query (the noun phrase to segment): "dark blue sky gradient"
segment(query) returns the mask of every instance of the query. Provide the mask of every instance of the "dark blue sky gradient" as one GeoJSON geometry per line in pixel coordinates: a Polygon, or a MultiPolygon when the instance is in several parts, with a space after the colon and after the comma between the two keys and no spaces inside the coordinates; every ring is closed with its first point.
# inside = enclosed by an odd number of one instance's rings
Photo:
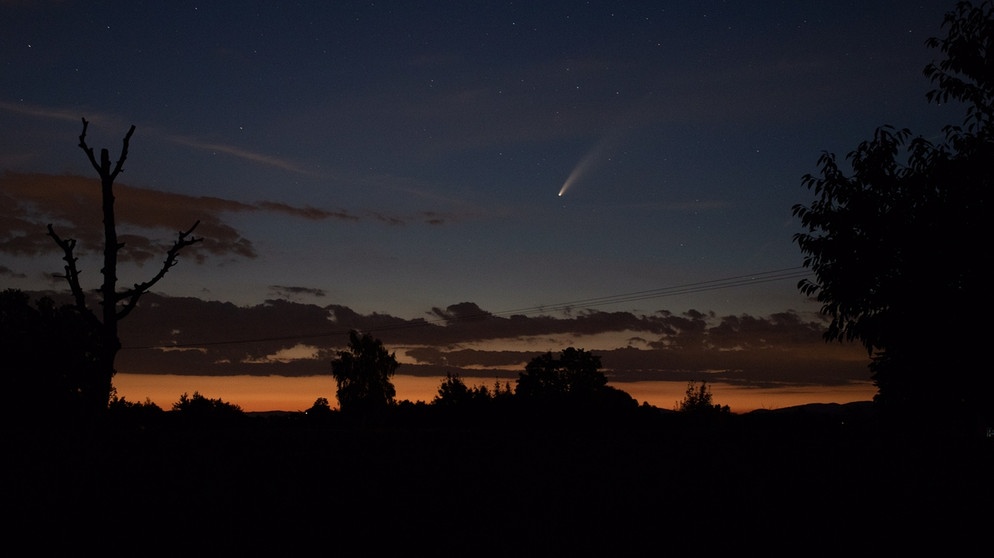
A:
{"type": "MultiPolygon", "coordinates": [[[[326,295],[309,300],[413,318],[449,304],[472,302],[492,312],[535,307],[801,266],[791,206],[813,199],[800,183],[824,149],[844,155],[884,123],[932,137],[959,112],[926,103],[922,67],[938,54],[924,48],[953,2],[356,2],[4,2],[0,28],[0,169],[42,178],[45,174],[94,176],[76,142],[82,116],[90,119],[89,145],[117,151],[130,123],[137,126],[121,185],[179,195],[176,205],[206,212],[198,197],[217,198],[210,216],[238,233],[217,243],[200,265],[188,257],[160,284],[161,292],[251,304],[273,297],[277,285],[326,295]],[[591,166],[559,197],[564,181],[586,156],[591,166]],[[238,239],[254,248],[249,256],[232,248],[238,239]]],[[[699,310],[728,314],[818,310],[799,295],[793,279],[617,306],[622,311],[699,310]]],[[[29,286],[60,265],[55,252],[6,252],[3,279],[11,286],[29,286]]],[[[133,230],[165,243],[199,213],[168,226],[150,225],[132,208],[133,230]]],[[[137,276],[151,274],[156,257],[137,276]]]]}

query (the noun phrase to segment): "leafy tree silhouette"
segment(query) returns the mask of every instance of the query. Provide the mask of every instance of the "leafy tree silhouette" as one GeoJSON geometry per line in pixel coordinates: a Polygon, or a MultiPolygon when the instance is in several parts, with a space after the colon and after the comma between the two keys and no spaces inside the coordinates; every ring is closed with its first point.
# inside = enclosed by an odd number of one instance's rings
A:
{"type": "Polygon", "coordinates": [[[149,399],[142,402],[132,402],[123,397],[118,397],[116,391],[112,396],[108,408],[110,417],[115,421],[135,427],[142,428],[159,422],[165,417],[165,411],[149,399]]]}
{"type": "Polygon", "coordinates": [[[825,339],[861,342],[871,356],[870,370],[878,391],[874,400],[892,415],[910,418],[927,408],[933,416],[989,425],[994,421],[994,375],[980,363],[985,361],[987,329],[970,324],[969,315],[988,316],[992,308],[986,275],[991,267],[989,197],[994,179],[994,3],[989,0],[977,5],[962,1],[944,17],[945,38],[931,38],[925,45],[939,48],[946,58],[926,66],[923,74],[938,86],[925,96],[932,103],[958,102],[967,107],[963,125],[944,127],[945,142],[935,144],[906,130],[885,126],[847,155],[850,169],[844,169],[833,153],[824,153],[819,159],[820,175],[805,175],[802,183],[818,196],[810,206],[794,205],[793,212],[807,231],[793,236],[804,255],[803,264],[814,272],[814,280],[802,280],[797,288],[822,303],[822,313],[832,318],[825,339]]]}
{"type": "Polygon", "coordinates": [[[29,295],[13,288],[0,292],[0,353],[7,371],[6,386],[12,397],[8,397],[2,409],[13,417],[29,418],[42,412],[47,417],[74,418],[85,408],[85,394],[93,392],[95,357],[98,340],[82,315],[71,305],[57,306],[51,298],[43,297],[32,306],[29,295]]]}
{"type": "Polygon", "coordinates": [[[339,413],[332,409],[328,399],[324,397],[318,397],[310,407],[303,412],[303,418],[306,423],[315,424],[330,424],[338,417],[339,413]]]}
{"type": "Polygon", "coordinates": [[[600,372],[601,364],[600,357],[584,350],[570,347],[562,350],[556,358],[550,352],[534,358],[527,364],[524,372],[520,373],[516,385],[515,394],[521,397],[547,399],[561,399],[567,397],[578,398],[594,394],[607,384],[607,377],[600,372]]]}
{"type": "Polygon", "coordinates": [[[80,272],[75,254],[76,241],[71,238],[62,238],[55,231],[53,225],[48,224],[48,234],[63,251],[64,273],[61,277],[67,281],[75,302],[75,307],[97,334],[99,339],[95,354],[95,364],[90,371],[92,377],[87,384],[87,391],[83,394],[91,411],[97,413],[106,409],[112,392],[112,378],[116,372],[114,363],[121,346],[119,338],[119,322],[134,309],[142,295],[148,292],[177,262],[178,253],[183,249],[203,239],[191,236],[199,221],[187,230],[178,233],[178,237],[168,252],[161,268],[150,280],[119,292],[117,288],[118,253],[125,246],[117,238],[113,185],[114,181],[123,170],[123,166],[127,158],[130,140],[136,128],[133,124],[125,136],[119,158],[112,167],[108,149],[102,149],[99,162],[85,140],[89,122],[83,118],[79,144],[101,179],[102,208],[104,235],[101,299],[102,317],[98,317],[87,305],[86,296],[80,282],[80,272]]]}
{"type": "Polygon", "coordinates": [[[462,407],[475,404],[485,404],[507,395],[512,395],[509,383],[502,387],[499,381],[495,381],[493,392],[485,386],[467,386],[460,376],[449,372],[439,386],[438,392],[432,402],[433,405],[449,407],[462,407]]]}
{"type": "Polygon", "coordinates": [[[395,373],[399,365],[394,355],[386,350],[381,341],[368,334],[360,334],[353,329],[349,334],[350,341],[347,350],[338,352],[338,358],[332,362],[332,374],[336,381],[339,407],[343,413],[366,416],[373,415],[384,411],[394,403],[396,392],[390,379],[395,373]]]}
{"type": "Polygon", "coordinates": [[[438,392],[432,402],[435,406],[450,406],[454,407],[468,405],[475,397],[474,390],[467,386],[463,380],[457,375],[447,373],[446,379],[442,381],[439,387],[438,392]]]}
{"type": "Polygon", "coordinates": [[[607,377],[600,371],[601,365],[600,357],[588,351],[571,347],[562,350],[556,358],[550,351],[532,359],[517,380],[514,395],[517,409],[547,417],[558,414],[560,418],[579,424],[624,419],[639,408],[637,402],[628,393],[607,385],[607,377]]]}
{"type": "Polygon", "coordinates": [[[492,389],[482,385],[468,386],[458,374],[449,373],[441,382],[437,393],[430,405],[433,416],[440,417],[449,423],[457,422],[462,425],[488,423],[501,419],[507,420],[513,411],[514,394],[508,381],[503,385],[496,379],[492,389]]]}
{"type": "Polygon", "coordinates": [[[722,406],[713,402],[713,395],[706,381],[702,381],[698,388],[696,382],[690,381],[687,386],[684,399],[678,402],[676,410],[686,413],[699,415],[726,414],[730,414],[730,407],[726,405],[722,406]]]}
{"type": "Polygon", "coordinates": [[[321,417],[331,415],[333,411],[327,398],[323,397],[318,397],[313,404],[305,413],[310,416],[316,416],[321,417]]]}
{"type": "Polygon", "coordinates": [[[206,397],[196,391],[191,396],[183,392],[179,400],[172,405],[172,411],[184,421],[196,424],[214,423],[212,424],[230,423],[244,419],[245,415],[241,407],[235,404],[226,402],[219,398],[214,399],[206,397]]]}

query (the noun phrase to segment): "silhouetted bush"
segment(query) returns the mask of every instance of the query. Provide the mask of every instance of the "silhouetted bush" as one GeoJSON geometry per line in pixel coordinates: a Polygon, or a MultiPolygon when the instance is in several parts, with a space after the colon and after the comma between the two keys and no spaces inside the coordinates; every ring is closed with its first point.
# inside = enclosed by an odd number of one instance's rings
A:
{"type": "Polygon", "coordinates": [[[304,412],[311,417],[326,417],[332,415],[333,411],[327,398],[320,397],[315,400],[313,405],[304,412]]]}
{"type": "Polygon", "coordinates": [[[713,395],[708,386],[706,381],[702,381],[699,387],[696,387],[696,382],[688,382],[684,399],[679,402],[677,406],[677,410],[683,413],[702,415],[713,414],[730,414],[730,407],[726,405],[722,406],[713,402],[713,395]]]}
{"type": "Polygon", "coordinates": [[[127,401],[124,397],[120,398],[114,393],[108,407],[108,416],[111,421],[116,424],[130,426],[147,426],[158,423],[165,418],[166,411],[147,398],[145,402],[135,402],[127,401]]]}
{"type": "Polygon", "coordinates": [[[195,391],[191,397],[185,392],[172,407],[173,413],[185,421],[207,422],[214,423],[231,423],[245,419],[246,415],[238,405],[225,402],[219,398],[215,399],[208,398],[195,391]]]}

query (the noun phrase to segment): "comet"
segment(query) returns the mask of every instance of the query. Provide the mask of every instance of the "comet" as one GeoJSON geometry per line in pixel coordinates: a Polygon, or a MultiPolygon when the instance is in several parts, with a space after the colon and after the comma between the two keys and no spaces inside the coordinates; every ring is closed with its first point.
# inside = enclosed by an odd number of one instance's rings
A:
{"type": "Polygon", "coordinates": [[[559,197],[564,196],[568,189],[577,182],[593,167],[595,163],[613,142],[614,137],[609,135],[601,140],[596,144],[584,155],[573,169],[563,184],[558,194],[559,197]]]}
{"type": "Polygon", "coordinates": [[[585,155],[573,169],[563,184],[558,194],[559,197],[562,197],[570,187],[580,179],[591,167],[599,150],[595,147],[585,155]]]}

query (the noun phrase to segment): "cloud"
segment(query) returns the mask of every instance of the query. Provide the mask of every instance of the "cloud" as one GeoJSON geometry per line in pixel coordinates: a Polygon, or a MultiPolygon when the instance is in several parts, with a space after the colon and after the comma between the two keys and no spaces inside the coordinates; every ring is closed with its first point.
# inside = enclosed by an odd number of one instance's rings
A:
{"type": "MultiPolygon", "coordinates": [[[[254,259],[259,256],[253,241],[226,221],[228,214],[252,212],[281,214],[314,221],[334,220],[354,222],[361,218],[345,209],[331,210],[308,206],[298,207],[275,201],[244,202],[207,196],[194,196],[135,187],[118,182],[114,187],[118,232],[124,244],[119,259],[140,264],[162,257],[175,238],[176,233],[200,222],[194,234],[205,239],[183,252],[201,262],[211,256],[254,259]]],[[[78,255],[100,252],[103,243],[100,183],[96,178],[68,175],[6,172],[0,176],[0,252],[16,256],[32,256],[51,253],[57,249],[46,233],[46,226],[51,223],[60,237],[77,239],[78,255]]],[[[372,213],[371,219],[393,225],[405,224],[404,218],[372,213]]],[[[428,224],[438,224],[442,220],[436,215],[426,214],[428,224]]]]}
{"type": "Polygon", "coordinates": [[[421,214],[423,218],[424,222],[430,225],[439,225],[443,224],[447,221],[446,217],[436,212],[430,211],[426,211],[421,214]]]}
{"type": "Polygon", "coordinates": [[[266,355],[260,358],[256,357],[246,358],[242,363],[253,364],[264,364],[279,363],[284,364],[296,361],[312,361],[317,359],[323,355],[323,351],[317,347],[304,344],[298,344],[292,347],[283,348],[270,355],[266,355]]]}
{"type": "MultiPolygon", "coordinates": [[[[716,316],[711,313],[692,311],[678,315],[662,310],[649,315],[586,310],[571,316],[523,315],[500,316],[468,301],[431,311],[435,319],[405,319],[379,313],[361,314],[341,305],[322,306],[275,299],[259,305],[244,307],[228,303],[148,293],[122,326],[123,351],[119,355],[118,370],[131,373],[219,375],[272,375],[301,376],[330,374],[330,361],[348,344],[348,332],[353,329],[376,336],[402,363],[399,374],[438,376],[451,372],[468,377],[514,378],[533,357],[572,346],[589,350],[601,357],[604,371],[613,382],[644,380],[710,380],[757,387],[778,384],[801,385],[835,385],[868,381],[868,358],[860,345],[826,343],[821,336],[825,323],[805,320],[790,311],[770,316],[716,316]]],[[[312,292],[305,288],[283,288],[293,292],[312,292]]]]}
{"type": "Polygon", "coordinates": [[[297,208],[281,202],[262,201],[257,203],[255,206],[261,209],[274,212],[287,214],[296,217],[312,220],[337,219],[351,221],[358,221],[359,217],[355,216],[344,210],[336,211],[330,211],[308,206],[303,208],[297,208]]]}
{"type": "Polygon", "coordinates": [[[291,286],[271,285],[268,289],[279,297],[288,298],[292,298],[298,295],[307,295],[315,297],[326,297],[326,291],[322,289],[296,286],[291,286]]]}
{"type": "Polygon", "coordinates": [[[15,272],[9,268],[3,265],[0,265],[0,276],[6,276],[16,278],[26,278],[26,274],[15,272]]]}
{"type": "Polygon", "coordinates": [[[15,103],[0,101],[0,110],[11,112],[28,116],[38,117],[51,120],[57,120],[81,122],[79,114],[62,109],[56,109],[19,103],[15,103]]]}
{"type": "Polygon", "coordinates": [[[208,142],[185,136],[170,135],[165,138],[178,144],[204,151],[224,153],[248,161],[278,168],[299,174],[308,175],[314,174],[293,161],[269,155],[252,152],[238,147],[212,142],[208,142]]]}
{"type": "Polygon", "coordinates": [[[475,303],[463,302],[464,303],[454,304],[447,307],[443,310],[436,307],[432,309],[432,314],[444,320],[445,322],[450,324],[458,322],[475,321],[482,321],[493,316],[493,315],[479,308],[475,303]]]}
{"type": "MultiPolygon", "coordinates": [[[[77,239],[78,255],[100,251],[103,243],[102,217],[99,180],[72,175],[20,174],[7,172],[0,177],[0,198],[4,203],[0,213],[0,252],[21,256],[31,256],[52,252],[56,246],[46,235],[46,227],[50,222],[61,237],[77,239]]],[[[202,262],[208,255],[256,258],[257,254],[252,242],[223,220],[224,211],[241,211],[255,209],[239,202],[211,198],[202,198],[132,187],[122,183],[114,186],[118,232],[124,244],[119,259],[140,264],[163,255],[179,230],[186,230],[199,220],[195,234],[206,239],[183,252],[202,262]],[[151,240],[153,231],[160,241],[151,240]]]]}
{"type": "Polygon", "coordinates": [[[404,220],[395,216],[386,215],[378,212],[374,212],[370,215],[375,219],[386,224],[391,225],[401,225],[405,224],[404,220]]]}

